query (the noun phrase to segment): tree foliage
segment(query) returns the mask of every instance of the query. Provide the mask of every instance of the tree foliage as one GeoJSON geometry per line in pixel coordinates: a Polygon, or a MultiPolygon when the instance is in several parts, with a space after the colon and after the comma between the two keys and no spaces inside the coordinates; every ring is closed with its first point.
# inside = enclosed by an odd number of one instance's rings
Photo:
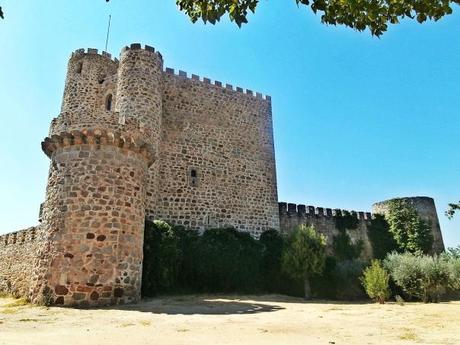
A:
{"type": "Polygon", "coordinates": [[[174,232],[174,228],[165,222],[157,220],[153,222],[146,222],[144,234],[144,251],[142,293],[145,296],[152,296],[176,286],[180,265],[180,253],[178,245],[178,238],[174,232]]]}
{"type": "Polygon", "coordinates": [[[430,252],[433,242],[433,237],[430,226],[423,220],[422,220],[413,206],[403,199],[395,199],[390,202],[388,213],[385,217],[389,224],[389,230],[393,236],[401,252],[408,251],[414,253],[418,251],[425,253],[430,252]]]}
{"type": "Polygon", "coordinates": [[[386,270],[382,266],[380,260],[372,260],[371,265],[364,270],[362,278],[362,283],[368,296],[373,299],[382,304],[390,297],[389,280],[389,275],[386,270]]]}
{"type": "Polygon", "coordinates": [[[385,258],[387,254],[397,249],[398,246],[392,234],[389,230],[389,225],[384,216],[376,213],[370,222],[367,227],[368,236],[372,246],[373,252],[373,257],[381,260],[385,258]]]}
{"type": "Polygon", "coordinates": [[[346,230],[356,230],[359,222],[356,212],[350,212],[344,211],[344,215],[338,215],[334,216],[335,222],[335,226],[339,233],[338,235],[333,236],[333,249],[334,255],[339,261],[344,260],[352,260],[358,258],[361,254],[364,244],[362,240],[358,240],[354,244],[346,230]]]}
{"type": "Polygon", "coordinates": [[[308,227],[304,225],[300,225],[288,238],[282,258],[282,269],[291,278],[304,281],[305,285],[305,298],[311,298],[310,284],[309,280],[313,274],[317,274],[321,273],[324,267],[326,256],[325,248],[326,246],[326,238],[321,234],[316,233],[313,227],[308,227]]]}
{"type": "MultiPolygon", "coordinates": [[[[298,5],[310,6],[313,12],[321,14],[321,21],[326,24],[339,25],[344,25],[359,31],[369,29],[372,35],[380,36],[387,30],[389,24],[398,24],[403,18],[416,19],[420,24],[428,19],[437,21],[444,16],[452,13],[452,4],[459,4],[460,0],[332,0],[295,0],[298,5]]],[[[199,19],[214,24],[223,16],[228,13],[229,18],[239,26],[248,22],[248,16],[249,12],[255,13],[259,0],[175,0],[180,10],[186,13],[194,23],[199,19]]]]}
{"type": "Polygon", "coordinates": [[[457,203],[449,203],[448,206],[448,210],[445,212],[447,217],[450,219],[452,219],[456,212],[456,211],[460,209],[460,201],[457,203]]]}
{"type": "Polygon", "coordinates": [[[333,281],[336,285],[335,297],[340,300],[358,300],[366,297],[365,292],[361,283],[360,278],[364,269],[368,263],[360,259],[353,259],[351,260],[338,261],[332,273],[333,281]]]}

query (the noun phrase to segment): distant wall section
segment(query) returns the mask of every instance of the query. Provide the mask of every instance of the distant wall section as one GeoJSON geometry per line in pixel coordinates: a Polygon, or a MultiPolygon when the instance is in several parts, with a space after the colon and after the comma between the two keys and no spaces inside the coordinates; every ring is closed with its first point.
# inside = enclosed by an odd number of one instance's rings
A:
{"type": "MultiPolygon", "coordinates": [[[[281,232],[286,233],[290,232],[300,225],[314,226],[315,230],[327,237],[327,250],[329,254],[333,254],[333,238],[340,233],[335,225],[335,215],[342,215],[345,211],[338,209],[334,209],[310,206],[299,204],[280,202],[279,204],[280,226],[281,232]]],[[[367,232],[367,227],[371,219],[371,213],[367,212],[355,212],[358,219],[358,224],[356,229],[346,230],[351,239],[352,243],[357,243],[360,239],[363,244],[363,249],[361,254],[361,258],[368,259],[372,258],[372,247],[367,232]]]]}
{"type": "Polygon", "coordinates": [[[18,297],[28,297],[29,292],[32,282],[32,272],[37,259],[39,250],[43,243],[40,233],[40,227],[30,227],[30,228],[0,236],[0,291],[11,293],[18,297]]]}

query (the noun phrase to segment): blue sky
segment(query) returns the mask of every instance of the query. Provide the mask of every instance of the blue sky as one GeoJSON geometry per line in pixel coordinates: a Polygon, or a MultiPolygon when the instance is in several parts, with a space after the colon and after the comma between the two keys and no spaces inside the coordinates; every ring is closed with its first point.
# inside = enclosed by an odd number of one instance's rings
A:
{"type": "Polygon", "coordinates": [[[112,13],[112,30],[108,50],[117,56],[123,45],[135,42],[152,45],[162,52],[167,66],[259,91],[272,96],[277,163],[279,200],[326,207],[368,211],[374,202],[397,196],[427,195],[435,198],[446,246],[460,245],[460,215],[451,222],[443,215],[448,202],[460,200],[460,152],[457,148],[460,124],[460,7],[454,7],[454,14],[436,23],[417,24],[406,21],[389,29],[380,39],[342,27],[325,26],[308,8],[295,6],[295,1],[262,1],[255,15],[251,15],[249,24],[240,29],[226,20],[215,26],[191,23],[185,15],[177,10],[174,1],[113,0],[108,5],[102,0],[57,1],[49,2],[1,0],[7,18],[0,22],[0,95],[2,135],[0,181],[0,234],[36,224],[39,205],[44,199],[49,161],[40,149],[40,142],[47,134],[50,120],[59,113],[69,52],[82,47],[103,48],[108,15],[112,13]]]}

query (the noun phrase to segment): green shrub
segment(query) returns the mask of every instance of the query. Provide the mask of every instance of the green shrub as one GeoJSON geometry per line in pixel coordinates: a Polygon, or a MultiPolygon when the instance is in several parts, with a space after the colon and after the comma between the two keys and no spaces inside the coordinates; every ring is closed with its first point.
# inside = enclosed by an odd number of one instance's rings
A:
{"type": "Polygon", "coordinates": [[[282,270],[292,279],[304,282],[304,297],[307,299],[311,298],[311,293],[310,280],[313,275],[321,273],[324,267],[326,255],[325,249],[326,245],[326,238],[321,234],[316,233],[313,227],[308,227],[302,224],[290,235],[284,248],[282,259],[282,270]]]}
{"type": "Polygon", "coordinates": [[[327,299],[337,299],[337,283],[335,277],[333,273],[336,267],[337,263],[337,259],[333,256],[327,256],[325,262],[325,266],[323,270],[320,274],[316,274],[312,277],[311,282],[312,288],[312,292],[315,297],[327,299]]]}
{"type": "Polygon", "coordinates": [[[350,260],[338,261],[332,273],[333,278],[336,285],[336,298],[343,300],[354,300],[366,298],[365,292],[360,280],[363,270],[367,264],[364,260],[357,259],[350,260]]]}
{"type": "Polygon", "coordinates": [[[262,233],[259,239],[259,241],[262,246],[262,252],[260,266],[261,281],[263,288],[266,292],[279,292],[283,290],[284,284],[283,285],[284,280],[282,274],[281,265],[284,243],[284,239],[280,232],[276,230],[269,230],[262,233]]]}
{"type": "Polygon", "coordinates": [[[207,230],[199,237],[197,244],[194,263],[196,276],[195,287],[199,290],[210,292],[229,292],[233,291],[244,292],[254,292],[260,288],[260,263],[262,255],[262,247],[259,242],[251,237],[249,233],[244,232],[240,232],[232,228],[215,229],[207,230]]]}
{"type": "Polygon", "coordinates": [[[142,295],[147,296],[154,296],[159,293],[166,291],[176,286],[179,272],[180,258],[177,243],[177,239],[171,226],[165,222],[161,221],[155,221],[153,222],[147,221],[145,225],[144,240],[144,252],[142,290],[142,295]]]}
{"type": "Polygon", "coordinates": [[[367,294],[371,298],[383,304],[390,295],[389,284],[389,275],[386,271],[382,266],[379,260],[373,260],[370,266],[364,269],[363,276],[361,280],[367,294]]]}
{"type": "Polygon", "coordinates": [[[420,256],[421,266],[423,274],[422,287],[423,291],[423,295],[422,300],[425,302],[439,302],[441,296],[446,293],[447,288],[449,284],[450,278],[449,270],[448,265],[446,261],[441,259],[437,256],[432,257],[428,256],[420,256]]]}
{"type": "Polygon", "coordinates": [[[419,263],[419,261],[415,255],[411,253],[407,253],[399,254],[395,252],[390,254],[389,254],[383,263],[386,270],[389,272],[392,279],[396,285],[400,287],[407,296],[411,298],[422,298],[422,287],[423,273],[419,263]]]}
{"type": "Polygon", "coordinates": [[[447,265],[449,273],[449,287],[452,292],[456,293],[460,293],[460,257],[458,258],[452,258],[447,261],[447,265]]]}
{"type": "Polygon", "coordinates": [[[384,262],[385,268],[389,271],[391,276],[394,281],[408,296],[418,298],[425,302],[437,302],[445,292],[452,280],[452,275],[449,269],[449,262],[442,257],[417,254],[407,252],[402,254],[393,253],[387,256],[384,262]]]}

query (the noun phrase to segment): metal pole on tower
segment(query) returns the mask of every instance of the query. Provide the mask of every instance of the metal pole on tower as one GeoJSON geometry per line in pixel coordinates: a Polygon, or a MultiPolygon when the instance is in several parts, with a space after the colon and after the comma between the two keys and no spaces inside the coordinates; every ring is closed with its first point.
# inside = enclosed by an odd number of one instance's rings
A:
{"type": "Polygon", "coordinates": [[[108,43],[110,31],[111,21],[111,15],[109,15],[109,18],[107,32],[105,46],[105,50],[107,53],[108,43]]]}

